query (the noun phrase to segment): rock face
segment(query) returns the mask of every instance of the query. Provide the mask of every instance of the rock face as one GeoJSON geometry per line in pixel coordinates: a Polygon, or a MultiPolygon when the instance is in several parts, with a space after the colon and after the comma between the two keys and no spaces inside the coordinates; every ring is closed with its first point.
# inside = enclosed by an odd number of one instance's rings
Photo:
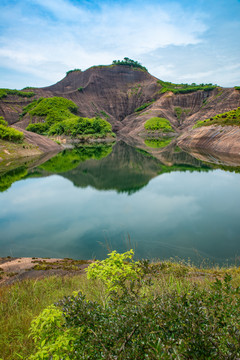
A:
{"type": "MultiPolygon", "coordinates": [[[[137,138],[139,134],[146,135],[144,127],[145,121],[154,116],[165,117],[170,121],[175,133],[181,135],[179,145],[187,148],[195,146],[206,146],[211,149],[211,141],[217,151],[231,151],[238,152],[237,147],[229,144],[233,141],[238,143],[239,134],[237,129],[216,130],[218,134],[214,142],[213,129],[192,130],[192,126],[199,120],[203,120],[215,115],[240,107],[240,91],[230,88],[222,88],[218,87],[213,90],[207,91],[202,90],[187,94],[160,93],[161,86],[155,77],[144,71],[126,66],[116,65],[100,66],[93,67],[83,72],[79,71],[70,72],[66,77],[54,85],[48,87],[33,89],[36,95],[32,98],[21,98],[15,95],[10,95],[0,100],[0,116],[4,116],[10,125],[17,122],[22,109],[34,99],[42,97],[62,96],[75,102],[78,106],[78,115],[88,117],[99,115],[109,121],[113,125],[113,130],[121,138],[132,137],[137,138]],[[147,103],[152,103],[142,111],[135,111],[138,107],[147,103]],[[189,136],[194,138],[191,143],[189,136]]],[[[27,126],[29,119],[25,118],[17,124],[22,130],[27,126]]]]}
{"type": "Polygon", "coordinates": [[[203,150],[212,152],[232,154],[233,155],[240,155],[240,127],[224,126],[225,127],[217,126],[206,126],[204,127],[197,128],[189,131],[180,136],[178,140],[178,144],[182,149],[187,151],[195,149],[203,150]]]}

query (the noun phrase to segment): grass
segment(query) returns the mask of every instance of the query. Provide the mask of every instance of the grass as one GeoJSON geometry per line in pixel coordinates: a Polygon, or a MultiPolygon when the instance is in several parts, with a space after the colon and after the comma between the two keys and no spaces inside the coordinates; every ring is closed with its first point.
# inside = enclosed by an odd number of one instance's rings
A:
{"type": "MultiPolygon", "coordinates": [[[[53,276],[42,279],[34,280],[27,280],[15,283],[13,285],[0,287],[0,353],[3,360],[13,360],[22,359],[26,360],[30,354],[34,352],[34,345],[32,340],[29,336],[29,327],[32,319],[38,315],[44,308],[75,291],[82,291],[88,300],[95,301],[102,305],[106,304],[106,297],[104,296],[103,285],[97,280],[88,280],[85,275],[75,275],[73,276],[59,277],[53,276]]],[[[152,278],[153,284],[150,288],[147,284],[143,290],[148,299],[155,298],[174,291],[178,294],[184,294],[193,291],[196,285],[201,289],[208,289],[210,292],[211,286],[216,279],[223,279],[226,274],[232,275],[232,283],[235,287],[240,285],[240,268],[235,267],[227,268],[198,268],[188,263],[172,261],[163,261],[151,264],[154,275],[152,278]]]]}
{"type": "Polygon", "coordinates": [[[235,90],[240,90],[240,86],[235,86],[235,88],[234,86],[235,90]]]}
{"type": "Polygon", "coordinates": [[[161,87],[161,91],[160,89],[159,93],[165,93],[170,91],[174,93],[175,94],[183,94],[195,92],[199,90],[208,91],[210,91],[216,88],[217,86],[218,85],[208,84],[202,84],[198,85],[194,83],[190,84],[186,84],[182,83],[183,84],[177,84],[170,82],[165,82],[161,80],[157,80],[157,82],[161,87]]]}
{"type": "Polygon", "coordinates": [[[167,137],[169,138],[159,138],[157,139],[153,138],[149,139],[145,139],[144,143],[149,147],[154,148],[163,148],[167,146],[171,143],[172,139],[172,138],[167,137]]]}
{"type": "Polygon", "coordinates": [[[143,110],[148,107],[156,101],[154,100],[151,101],[143,104],[142,105],[134,110],[134,112],[139,112],[143,110]]]}
{"type": "Polygon", "coordinates": [[[31,91],[32,92],[21,91],[14,89],[15,90],[2,88],[0,90],[0,99],[7,97],[9,95],[16,95],[20,97],[24,97],[29,98],[34,96],[35,94],[35,93],[31,91]]]}
{"type": "Polygon", "coordinates": [[[217,115],[208,119],[206,119],[202,121],[198,121],[194,126],[194,128],[197,128],[203,126],[217,125],[224,126],[240,126],[240,107],[237,108],[237,109],[217,115]]]}
{"type": "Polygon", "coordinates": [[[158,117],[154,117],[152,118],[151,118],[145,122],[144,127],[146,130],[150,130],[154,131],[158,130],[164,133],[165,132],[169,132],[174,131],[170,123],[166,118],[158,117]]]}

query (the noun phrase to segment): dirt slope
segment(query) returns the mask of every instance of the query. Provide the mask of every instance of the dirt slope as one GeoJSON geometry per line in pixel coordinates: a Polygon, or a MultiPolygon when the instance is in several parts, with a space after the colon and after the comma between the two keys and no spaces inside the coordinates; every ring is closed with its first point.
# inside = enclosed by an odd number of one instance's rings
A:
{"type": "MultiPolygon", "coordinates": [[[[125,66],[99,66],[93,67],[83,72],[79,71],[70,72],[64,79],[49,87],[34,89],[35,94],[34,98],[20,98],[14,94],[0,100],[0,116],[4,116],[10,124],[16,123],[23,108],[35,98],[43,97],[62,96],[75,102],[78,106],[78,112],[80,116],[92,117],[98,115],[109,121],[120,138],[145,136],[144,121],[154,116],[166,117],[171,123],[175,133],[180,135],[189,132],[188,136],[192,136],[192,127],[197,121],[240,107],[240,91],[230,88],[219,88],[209,91],[200,91],[186,94],[160,93],[161,87],[156,78],[147,72],[125,66]],[[142,111],[136,112],[136,108],[153,100],[152,104],[142,111]]],[[[26,127],[30,119],[26,119],[17,124],[22,128],[26,127]]],[[[181,138],[181,144],[186,143],[187,136],[181,138]]],[[[199,132],[194,132],[195,138],[203,135],[199,132]]],[[[219,149],[226,140],[226,136],[219,144],[219,149]]],[[[230,147],[226,146],[223,149],[229,151],[230,147]]],[[[230,130],[229,134],[230,138],[232,134],[230,130]]],[[[190,145],[195,146],[196,142],[190,145]]]]}

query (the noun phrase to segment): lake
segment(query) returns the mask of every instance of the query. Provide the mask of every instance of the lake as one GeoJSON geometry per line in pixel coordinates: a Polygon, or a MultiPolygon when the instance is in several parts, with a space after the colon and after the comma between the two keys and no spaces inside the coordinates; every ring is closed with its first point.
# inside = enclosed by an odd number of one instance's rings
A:
{"type": "Polygon", "coordinates": [[[7,172],[2,170],[0,181],[0,256],[58,257],[80,259],[104,259],[111,248],[121,252],[133,247],[137,258],[162,259],[175,258],[189,260],[195,263],[224,264],[240,264],[240,179],[239,168],[229,168],[214,164],[202,162],[177,148],[170,153],[156,155],[120,141],[115,146],[81,146],[72,150],[65,150],[44,163],[35,166],[24,163],[7,172]]]}

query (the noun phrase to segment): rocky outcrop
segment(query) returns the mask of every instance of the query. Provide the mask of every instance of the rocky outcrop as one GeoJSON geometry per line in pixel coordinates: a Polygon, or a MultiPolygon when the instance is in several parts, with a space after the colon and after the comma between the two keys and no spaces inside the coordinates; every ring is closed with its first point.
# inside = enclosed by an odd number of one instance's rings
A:
{"type": "Polygon", "coordinates": [[[24,138],[26,142],[33,145],[38,147],[41,152],[57,152],[61,150],[62,149],[60,145],[53,141],[48,138],[45,137],[32,132],[27,131],[15,125],[16,126],[13,126],[15,129],[20,131],[24,133],[24,138]]]}
{"type": "Polygon", "coordinates": [[[194,149],[204,150],[211,152],[224,153],[236,155],[240,155],[240,127],[224,126],[211,126],[204,126],[199,128],[193,129],[181,135],[178,140],[178,144],[183,150],[190,151],[194,149]]]}

